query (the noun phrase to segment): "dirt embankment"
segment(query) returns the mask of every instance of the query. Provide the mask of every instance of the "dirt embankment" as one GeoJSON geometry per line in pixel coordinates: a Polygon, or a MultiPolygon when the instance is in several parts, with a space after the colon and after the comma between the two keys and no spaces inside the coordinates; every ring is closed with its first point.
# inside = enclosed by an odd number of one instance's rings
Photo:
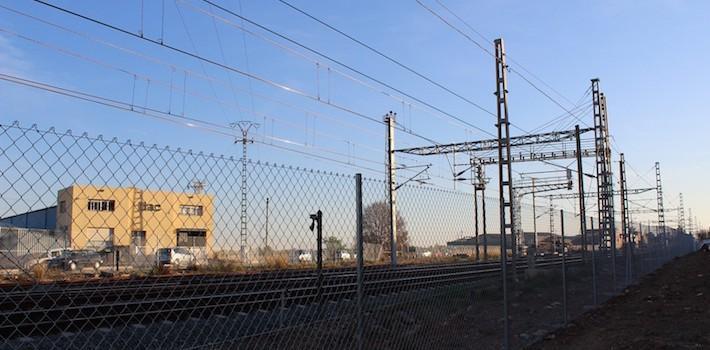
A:
{"type": "Polygon", "coordinates": [[[610,300],[599,308],[590,312],[575,320],[568,327],[548,336],[542,341],[528,348],[531,349],[703,349],[710,348],[710,252],[697,252],[690,255],[673,260],[654,273],[645,277],[640,284],[630,287],[621,295],[610,300]]]}

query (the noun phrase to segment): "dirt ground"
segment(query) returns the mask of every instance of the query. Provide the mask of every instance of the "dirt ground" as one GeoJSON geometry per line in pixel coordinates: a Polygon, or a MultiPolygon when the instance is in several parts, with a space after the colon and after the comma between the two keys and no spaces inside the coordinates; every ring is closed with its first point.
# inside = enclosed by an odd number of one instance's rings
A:
{"type": "Polygon", "coordinates": [[[697,252],[669,262],[655,273],[649,274],[639,284],[627,288],[622,295],[611,299],[598,308],[587,313],[575,320],[566,328],[546,336],[544,340],[533,345],[529,349],[699,349],[710,348],[710,252],[697,252]]]}

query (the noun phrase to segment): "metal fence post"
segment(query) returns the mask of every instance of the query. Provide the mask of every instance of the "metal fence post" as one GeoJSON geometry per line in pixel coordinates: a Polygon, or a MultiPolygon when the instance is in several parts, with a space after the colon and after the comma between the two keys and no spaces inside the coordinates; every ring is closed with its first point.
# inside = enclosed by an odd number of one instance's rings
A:
{"type": "Polygon", "coordinates": [[[319,303],[322,302],[322,292],[323,276],[322,272],[323,268],[323,262],[322,258],[323,254],[322,241],[322,211],[318,210],[316,214],[311,214],[310,218],[312,221],[311,228],[310,226],[312,232],[315,226],[316,231],[317,235],[317,299],[319,303]]]}
{"type": "Polygon", "coordinates": [[[560,224],[562,247],[562,278],[563,300],[562,304],[563,308],[563,323],[565,327],[567,324],[567,292],[566,269],[566,254],[565,237],[564,216],[564,212],[561,208],[560,213],[560,224]]]}
{"type": "Polygon", "coordinates": [[[362,350],[364,347],[364,309],[363,305],[364,291],[364,276],[363,221],[362,196],[362,175],[358,172],[355,176],[356,192],[356,228],[357,262],[357,349],[362,350]]]}
{"type": "Polygon", "coordinates": [[[322,302],[322,297],[323,275],[323,248],[322,243],[323,239],[322,234],[322,211],[318,209],[317,216],[317,257],[318,279],[318,298],[319,302],[322,302]]]}

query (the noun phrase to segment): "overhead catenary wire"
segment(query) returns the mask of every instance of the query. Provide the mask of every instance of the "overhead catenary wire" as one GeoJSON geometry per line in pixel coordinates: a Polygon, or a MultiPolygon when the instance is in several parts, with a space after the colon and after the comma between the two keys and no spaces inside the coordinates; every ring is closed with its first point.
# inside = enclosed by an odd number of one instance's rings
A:
{"type": "MultiPolygon", "coordinates": [[[[184,127],[196,129],[233,139],[236,137],[231,127],[185,115],[179,115],[144,106],[140,106],[127,102],[87,93],[73,89],[69,89],[11,75],[0,73],[0,80],[25,86],[109,107],[159,120],[173,123],[184,127]]],[[[317,154],[309,152],[295,150],[291,148],[263,141],[258,143],[271,147],[317,158],[334,162],[343,165],[347,165],[357,169],[364,169],[382,175],[384,171],[375,169],[359,164],[348,161],[344,161],[329,157],[321,156],[322,152],[370,163],[380,165],[380,162],[334,151],[326,148],[310,146],[283,138],[267,136],[264,138],[290,145],[299,146],[305,148],[319,150],[317,154]]],[[[416,172],[416,169],[401,168],[402,171],[416,172]]]]}
{"type": "MultiPolygon", "coordinates": [[[[472,102],[455,92],[408,66],[403,64],[397,60],[368,44],[339,29],[284,0],[278,0],[283,4],[304,15],[356,43],[408,71],[458,97],[472,104],[472,102]]],[[[569,115],[583,122],[573,111],[583,106],[578,106],[570,110],[563,106],[525,77],[521,73],[517,72],[524,79],[541,93],[554,102],[567,113],[564,115],[569,115]]],[[[476,41],[467,36],[475,44],[490,55],[494,56],[491,52],[476,41]]],[[[521,128],[511,123],[511,125],[528,134],[532,133],[521,128]]],[[[447,156],[447,161],[452,169],[452,173],[457,173],[447,156]]],[[[541,160],[541,162],[548,164],[556,165],[550,162],[541,160]]],[[[588,105],[582,112],[583,113],[592,106],[588,105]]],[[[428,9],[427,7],[417,0],[419,4],[428,9]]],[[[491,115],[496,116],[492,112],[486,111],[491,115]]],[[[206,2],[211,3],[209,0],[202,0],[206,2]]],[[[587,91],[591,91],[590,87],[587,91]]],[[[462,35],[466,36],[464,32],[462,35]]]]}
{"type": "MultiPolygon", "coordinates": [[[[580,102],[574,103],[561,93],[549,84],[526,68],[520,63],[516,61],[513,57],[507,56],[508,61],[516,65],[532,77],[540,82],[548,88],[554,93],[572,105],[576,105],[580,102]]],[[[453,11],[446,6],[441,0],[436,0],[436,2],[450,14],[456,18],[461,22],[468,28],[476,34],[481,38],[489,42],[491,41],[487,38],[472,26],[453,11]]]]}
{"type": "MultiPolygon", "coordinates": [[[[99,25],[104,27],[159,46],[195,59],[200,60],[226,70],[242,75],[246,77],[297,95],[308,98],[319,103],[330,106],[334,108],[353,115],[380,124],[384,123],[377,118],[370,116],[347,107],[322,100],[306,92],[278,82],[247,72],[226,64],[198,55],[195,53],[149,38],[140,36],[135,33],[125,29],[108,23],[41,0],[33,0],[33,1],[70,15],[99,25]]],[[[440,144],[440,143],[413,131],[397,128],[398,130],[424,140],[433,144],[440,144]]]]}
{"type": "MultiPolygon", "coordinates": [[[[314,54],[337,64],[353,72],[390,89],[411,99],[425,106],[456,120],[481,132],[493,136],[491,133],[475,125],[468,122],[463,119],[425,101],[387,83],[373,76],[353,67],[322,52],[305,45],[281,33],[258,23],[229,9],[224,7],[209,0],[201,0],[229,14],[239,18],[253,25],[314,54]]],[[[493,116],[496,116],[491,112],[484,109],[482,110],[493,116]]],[[[42,0],[34,0],[36,1],[43,2],[42,0]]]]}
{"type": "MultiPolygon", "coordinates": [[[[473,127],[478,131],[493,136],[492,134],[474,125],[453,118],[440,112],[436,113],[429,110],[432,108],[420,108],[417,104],[395,95],[389,92],[378,88],[363,80],[329,65],[324,62],[314,59],[296,50],[274,40],[246,28],[245,27],[207,10],[196,6],[185,0],[177,0],[175,1],[184,4],[192,11],[206,15],[214,20],[218,20],[238,30],[243,34],[248,34],[269,44],[287,53],[296,57],[307,61],[315,65],[317,70],[321,67],[327,68],[329,73],[332,72],[346,79],[394,100],[404,105],[413,106],[419,110],[446,122],[459,127],[463,127],[467,130],[472,130],[467,127],[473,127]]],[[[402,130],[413,130],[400,125],[402,130]]],[[[316,93],[316,98],[320,100],[320,96],[316,93]]]]}
{"type": "MultiPolygon", "coordinates": [[[[60,25],[46,20],[5,6],[0,3],[0,8],[13,13],[39,22],[61,31],[63,31],[109,48],[134,56],[147,62],[154,63],[168,68],[172,71],[180,71],[190,76],[222,84],[228,88],[228,82],[211,76],[206,76],[201,73],[189,69],[134,50],[116,44],[60,25]]],[[[327,115],[281,100],[266,95],[253,92],[252,96],[268,102],[295,109],[311,115],[316,115],[320,118],[328,119],[333,122],[349,128],[353,128],[366,133],[377,136],[381,135],[381,132],[370,129],[357,124],[331,117],[327,115]]],[[[235,90],[247,93],[246,90],[235,87],[235,90]]]]}
{"type": "MultiPolygon", "coordinates": [[[[408,71],[454,95],[470,103],[466,98],[437,82],[408,66],[404,64],[366,43],[339,29],[292,4],[284,0],[278,0],[283,4],[304,15],[356,43],[408,71]]],[[[566,108],[521,74],[517,73],[530,84],[549,99],[554,102],[560,107],[565,110],[566,114],[571,116],[578,120],[582,120],[572,111],[583,106],[578,106],[571,110],[566,108]]],[[[467,37],[480,48],[493,57],[491,52],[476,41],[467,36],[467,37]]],[[[516,126],[520,130],[529,134],[532,133],[516,126]]],[[[590,107],[585,105],[586,108],[581,112],[584,113],[590,107]]],[[[417,0],[419,4],[428,9],[427,7],[417,0]]],[[[494,115],[491,111],[489,114],[494,115]]],[[[460,32],[465,36],[465,33],[460,32]]],[[[202,0],[208,2],[208,0],[202,0]]],[[[452,169],[454,173],[456,172],[452,169]]]]}
{"type": "Polygon", "coordinates": [[[479,104],[427,76],[408,66],[366,43],[314,16],[307,12],[284,0],[277,0],[281,3],[306,16],[354,42],[400,67],[453,95],[486,113],[494,117],[496,114],[486,109],[479,104]]]}
{"type": "MultiPolygon", "coordinates": [[[[492,57],[496,57],[492,52],[455,25],[442,16],[430,7],[426,5],[420,0],[415,0],[419,5],[437,18],[449,27],[479,48],[492,57]]],[[[569,114],[571,116],[578,120],[585,125],[588,126],[588,124],[574,115],[568,108],[563,105],[553,97],[547,93],[524,75],[509,65],[508,68],[510,71],[518,76],[549,100],[569,114]]],[[[512,123],[510,124],[520,130],[527,133],[528,132],[512,123]]],[[[490,39],[486,41],[490,43],[490,39]]]]}
{"type": "MultiPolygon", "coordinates": [[[[151,82],[157,85],[162,85],[173,91],[182,91],[194,97],[208,101],[212,100],[225,108],[243,113],[243,109],[240,105],[230,106],[227,101],[222,100],[217,97],[211,97],[190,89],[183,89],[169,82],[158,79],[153,77],[149,77],[122,67],[115,66],[107,62],[80,53],[20,34],[10,30],[0,27],[0,32],[16,37],[69,56],[77,58],[104,68],[111,69],[127,75],[131,77],[151,82]]],[[[312,131],[320,137],[331,139],[335,141],[344,142],[362,149],[378,153],[383,151],[382,150],[359,143],[335,137],[329,133],[312,131]]],[[[265,113],[254,111],[247,111],[245,112],[257,117],[262,117],[288,125],[292,128],[306,130],[302,125],[265,113]]],[[[406,159],[419,163],[419,160],[407,157],[406,159]]]]}
{"type": "MultiPolygon", "coordinates": [[[[159,120],[173,123],[188,128],[196,129],[215,134],[228,137],[233,140],[236,136],[232,129],[227,126],[187,116],[174,114],[147,107],[133,105],[130,103],[83,92],[77,90],[69,89],[6,74],[0,72],[0,80],[25,86],[97,104],[129,112],[159,120]]],[[[384,171],[376,170],[360,165],[354,163],[341,161],[306,152],[310,156],[325,160],[330,160],[335,161],[341,164],[347,164],[358,169],[363,169],[375,172],[380,175],[384,174],[384,171]]],[[[266,146],[276,147],[276,146],[262,141],[266,146]]],[[[285,142],[289,144],[299,145],[295,142],[285,142]]],[[[294,151],[292,148],[281,147],[294,151]]],[[[299,151],[300,154],[305,152],[299,151]]],[[[371,162],[375,161],[367,160],[371,162]]]]}

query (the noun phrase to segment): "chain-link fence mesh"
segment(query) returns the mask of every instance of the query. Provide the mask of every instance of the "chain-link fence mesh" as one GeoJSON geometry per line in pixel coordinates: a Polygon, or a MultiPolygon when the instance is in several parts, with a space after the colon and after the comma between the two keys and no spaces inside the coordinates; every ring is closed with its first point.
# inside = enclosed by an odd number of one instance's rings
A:
{"type": "Polygon", "coordinates": [[[503,294],[508,293],[511,347],[518,348],[534,342],[586,310],[616,294],[673,257],[693,250],[691,238],[672,230],[632,224],[633,245],[626,246],[617,223],[617,253],[599,247],[597,219],[588,218],[584,246],[579,216],[552,206],[533,206],[522,200],[518,207],[515,251],[509,236],[509,289],[502,290],[499,199],[457,191],[407,184],[397,189],[393,217],[385,181],[364,178],[360,189],[352,176],[116,140],[16,125],[0,125],[0,268],[2,272],[0,334],[1,348],[56,348],[370,348],[500,348],[503,343],[503,294]],[[396,252],[391,249],[392,226],[396,227],[396,252]]]}

